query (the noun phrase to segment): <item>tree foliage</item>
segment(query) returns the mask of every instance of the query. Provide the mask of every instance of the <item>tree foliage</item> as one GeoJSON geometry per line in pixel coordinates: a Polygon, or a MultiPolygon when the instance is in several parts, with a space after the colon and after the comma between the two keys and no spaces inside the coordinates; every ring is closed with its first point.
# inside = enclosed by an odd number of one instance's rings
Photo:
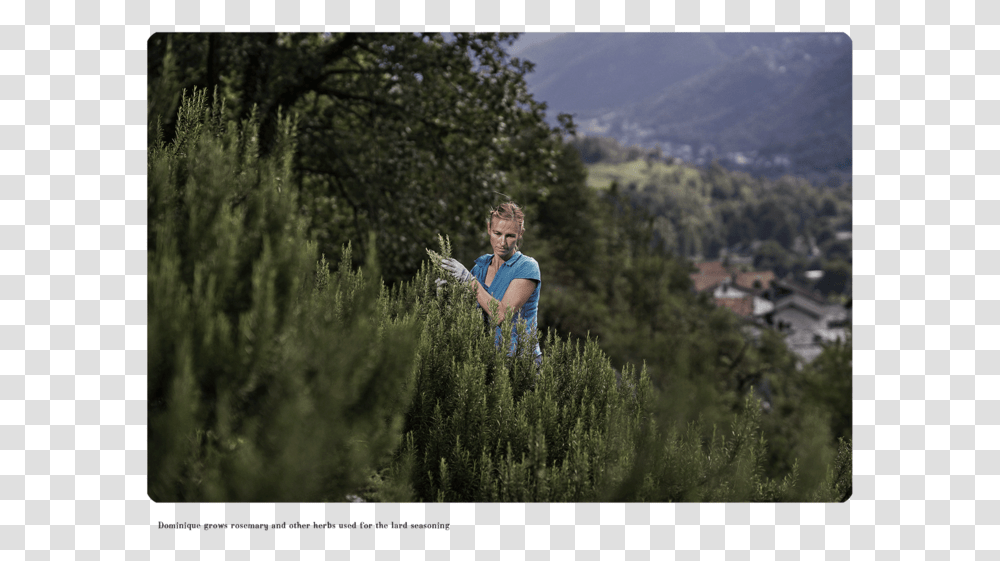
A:
{"type": "Polygon", "coordinates": [[[824,279],[814,285],[826,295],[845,297],[850,295],[851,242],[838,237],[838,233],[850,231],[851,221],[851,192],[849,183],[815,185],[803,179],[789,176],[772,179],[753,177],[745,173],[728,171],[716,162],[702,170],[659,155],[659,150],[646,150],[636,147],[625,148],[609,138],[581,138],[573,141],[587,163],[588,184],[602,190],[615,183],[635,206],[644,208],[653,216],[656,235],[672,252],[694,259],[714,259],[724,250],[754,255],[754,268],[774,270],[781,278],[791,273],[800,284],[812,285],[813,281],[804,276],[805,270],[824,270],[824,279]]]}
{"type": "MultiPolygon", "coordinates": [[[[363,252],[368,232],[375,232],[379,255],[388,283],[411,277],[440,230],[448,230],[460,257],[469,260],[480,247],[483,227],[481,209],[497,201],[497,193],[511,193],[517,181],[530,182],[536,190],[552,182],[559,154],[559,129],[552,130],[544,123],[544,106],[528,95],[523,76],[532,66],[507,54],[506,47],[513,38],[510,34],[471,34],[403,33],[265,34],[159,34],[150,39],[150,115],[172,115],[176,97],[165,93],[193,86],[220,86],[229,120],[245,119],[256,106],[260,122],[259,152],[266,157],[275,148],[279,110],[299,115],[299,146],[291,167],[300,189],[299,208],[322,253],[337,258],[343,239],[357,240],[363,252]]],[[[176,122],[166,118],[163,129],[168,140],[176,133],[176,122]]]]}

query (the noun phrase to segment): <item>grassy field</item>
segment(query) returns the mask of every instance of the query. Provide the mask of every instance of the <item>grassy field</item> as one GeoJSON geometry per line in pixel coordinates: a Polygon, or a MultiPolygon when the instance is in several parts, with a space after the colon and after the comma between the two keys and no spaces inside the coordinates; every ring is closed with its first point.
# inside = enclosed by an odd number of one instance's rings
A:
{"type": "Polygon", "coordinates": [[[620,185],[625,186],[633,183],[640,187],[650,183],[659,184],[668,174],[673,181],[680,177],[681,182],[699,179],[698,171],[689,167],[678,165],[671,165],[660,161],[649,162],[639,159],[628,162],[619,164],[607,163],[599,163],[587,165],[588,174],[587,183],[592,189],[605,190],[616,180],[620,185]]]}

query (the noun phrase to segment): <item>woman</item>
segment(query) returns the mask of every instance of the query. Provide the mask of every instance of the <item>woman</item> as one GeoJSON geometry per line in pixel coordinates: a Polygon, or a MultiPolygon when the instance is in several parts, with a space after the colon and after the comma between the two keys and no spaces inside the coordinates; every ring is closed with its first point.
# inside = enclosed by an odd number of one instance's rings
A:
{"type": "MultiPolygon", "coordinates": [[[[468,282],[475,290],[478,305],[498,324],[509,314],[514,314],[515,320],[524,319],[530,332],[537,332],[537,316],[540,287],[540,270],[537,262],[519,251],[523,239],[524,225],[524,212],[513,202],[506,202],[491,211],[487,223],[487,232],[494,253],[478,257],[471,272],[455,259],[445,259],[441,266],[461,282],[468,282]],[[496,315],[491,310],[491,304],[496,301],[496,315]]],[[[512,334],[511,354],[515,352],[517,344],[516,328],[512,334]]],[[[536,341],[534,351],[536,362],[542,361],[540,348],[536,341]]],[[[496,340],[499,345],[501,331],[499,325],[496,329],[496,340]]]]}

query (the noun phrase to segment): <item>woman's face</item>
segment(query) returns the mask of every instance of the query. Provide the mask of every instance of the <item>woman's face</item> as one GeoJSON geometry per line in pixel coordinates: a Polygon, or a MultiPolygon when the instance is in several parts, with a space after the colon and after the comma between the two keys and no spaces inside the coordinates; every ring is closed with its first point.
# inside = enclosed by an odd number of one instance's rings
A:
{"type": "Polygon", "coordinates": [[[491,220],[489,231],[490,242],[493,249],[494,255],[506,260],[513,256],[516,250],[517,243],[520,239],[519,232],[519,228],[516,222],[498,219],[495,218],[491,220]]]}

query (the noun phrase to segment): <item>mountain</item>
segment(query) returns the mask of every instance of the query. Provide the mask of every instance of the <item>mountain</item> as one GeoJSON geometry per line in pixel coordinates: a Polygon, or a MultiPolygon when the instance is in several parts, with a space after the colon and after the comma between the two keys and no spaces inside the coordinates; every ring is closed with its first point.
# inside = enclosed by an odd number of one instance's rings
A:
{"type": "Polygon", "coordinates": [[[752,131],[758,131],[760,152],[766,154],[786,153],[798,164],[820,170],[836,169],[846,173],[851,172],[852,104],[852,89],[850,80],[844,80],[844,76],[850,76],[852,71],[852,54],[848,52],[835,59],[831,64],[816,71],[794,89],[791,94],[769,108],[754,114],[740,131],[732,130],[723,135],[720,141],[725,146],[753,145],[752,131]]]}
{"type": "Polygon", "coordinates": [[[649,148],[659,145],[665,154],[702,164],[716,157],[726,166],[768,173],[806,173],[851,172],[851,40],[843,33],[570,33],[525,46],[516,55],[536,63],[535,71],[526,78],[534,97],[549,104],[551,118],[562,112],[573,114],[581,134],[609,136],[626,145],[636,144],[649,148]]]}
{"type": "Polygon", "coordinates": [[[534,97],[549,103],[552,109],[565,112],[590,112],[640,101],[675,83],[691,77],[730,58],[728,54],[720,50],[712,39],[704,34],[642,33],[569,33],[526,48],[520,55],[536,64],[536,70],[526,78],[534,97]]]}

